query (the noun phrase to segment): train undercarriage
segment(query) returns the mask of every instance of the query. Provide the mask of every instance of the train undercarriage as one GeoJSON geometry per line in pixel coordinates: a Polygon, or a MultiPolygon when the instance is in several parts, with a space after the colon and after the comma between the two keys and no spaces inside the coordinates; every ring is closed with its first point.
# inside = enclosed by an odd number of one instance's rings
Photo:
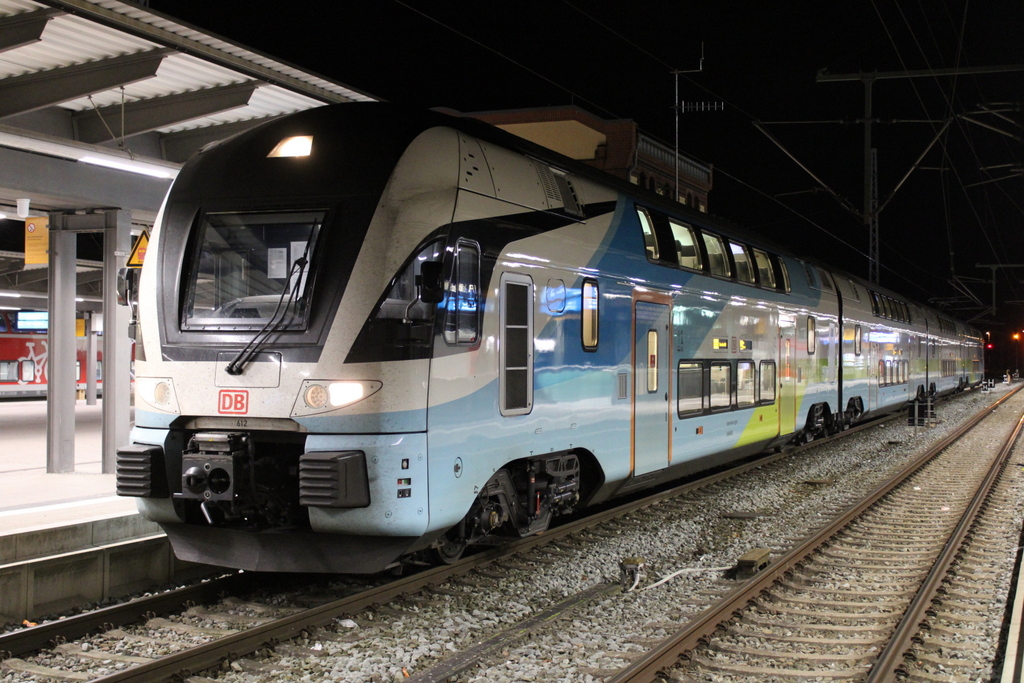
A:
{"type": "Polygon", "coordinates": [[[470,545],[502,540],[511,537],[524,537],[546,530],[555,515],[571,513],[581,499],[581,464],[579,458],[572,453],[515,461],[498,470],[487,482],[465,517],[436,541],[429,551],[432,560],[447,563],[457,560],[470,545]]]}

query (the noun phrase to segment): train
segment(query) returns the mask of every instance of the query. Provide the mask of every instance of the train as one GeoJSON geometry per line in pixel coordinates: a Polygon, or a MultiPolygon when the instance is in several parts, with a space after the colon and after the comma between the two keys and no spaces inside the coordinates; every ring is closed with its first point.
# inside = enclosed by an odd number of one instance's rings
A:
{"type": "Polygon", "coordinates": [[[258,571],[374,573],[412,561],[453,562],[469,547],[543,532],[559,516],[745,457],[844,430],[852,424],[979,384],[984,374],[981,335],[964,324],[898,294],[775,246],[755,234],[472,119],[378,103],[324,106],[269,122],[201,150],[183,166],[158,215],[140,280],[125,286],[137,302],[135,426],[117,456],[117,493],[135,497],[141,514],[163,527],[178,557],[195,562],[258,571]]]}
{"type": "MultiPolygon", "coordinates": [[[[43,311],[0,311],[0,399],[14,399],[46,397],[48,382],[48,366],[47,313],[43,311]]],[[[87,344],[85,338],[78,338],[76,345],[76,386],[78,391],[85,391],[87,386],[87,344]]],[[[102,394],[102,352],[97,352],[97,392],[102,394]]]]}

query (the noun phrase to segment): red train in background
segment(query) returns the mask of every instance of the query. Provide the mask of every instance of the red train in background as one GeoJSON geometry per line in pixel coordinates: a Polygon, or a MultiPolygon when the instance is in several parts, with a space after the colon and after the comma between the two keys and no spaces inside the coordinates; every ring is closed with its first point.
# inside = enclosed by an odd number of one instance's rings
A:
{"type": "MultiPolygon", "coordinates": [[[[44,311],[0,311],[0,399],[46,396],[48,369],[48,342],[47,338],[48,314],[44,311]]],[[[76,365],[77,388],[85,391],[87,382],[86,369],[87,340],[83,337],[77,338],[76,365]]],[[[98,390],[102,385],[102,351],[97,350],[97,370],[98,390]]]]}

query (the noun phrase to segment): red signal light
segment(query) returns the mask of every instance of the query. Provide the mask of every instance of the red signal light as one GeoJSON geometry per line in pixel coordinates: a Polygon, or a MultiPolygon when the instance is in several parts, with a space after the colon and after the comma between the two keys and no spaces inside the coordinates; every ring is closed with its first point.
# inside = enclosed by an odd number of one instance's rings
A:
{"type": "Polygon", "coordinates": [[[992,343],[987,343],[985,348],[988,349],[992,349],[994,348],[994,344],[992,343]]]}

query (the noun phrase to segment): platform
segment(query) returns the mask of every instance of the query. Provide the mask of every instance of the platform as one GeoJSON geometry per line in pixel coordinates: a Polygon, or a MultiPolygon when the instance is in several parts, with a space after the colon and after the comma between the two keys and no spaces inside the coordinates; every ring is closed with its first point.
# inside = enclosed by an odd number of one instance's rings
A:
{"type": "Polygon", "coordinates": [[[0,402],[0,624],[24,623],[175,581],[209,575],[211,568],[176,560],[161,529],[137,513],[135,499],[115,496],[115,474],[101,474],[102,404],[88,406],[83,399],[76,402],[75,472],[62,474],[46,473],[46,400],[0,402]]]}
{"type": "MultiPolygon", "coordinates": [[[[0,537],[55,527],[136,514],[135,499],[116,497],[115,492],[115,474],[101,474],[102,401],[90,407],[83,399],[76,402],[75,472],[63,474],[47,474],[46,469],[46,416],[47,404],[44,399],[0,402],[0,486],[0,537]]],[[[12,561],[0,550],[0,563],[12,561]]]]}

